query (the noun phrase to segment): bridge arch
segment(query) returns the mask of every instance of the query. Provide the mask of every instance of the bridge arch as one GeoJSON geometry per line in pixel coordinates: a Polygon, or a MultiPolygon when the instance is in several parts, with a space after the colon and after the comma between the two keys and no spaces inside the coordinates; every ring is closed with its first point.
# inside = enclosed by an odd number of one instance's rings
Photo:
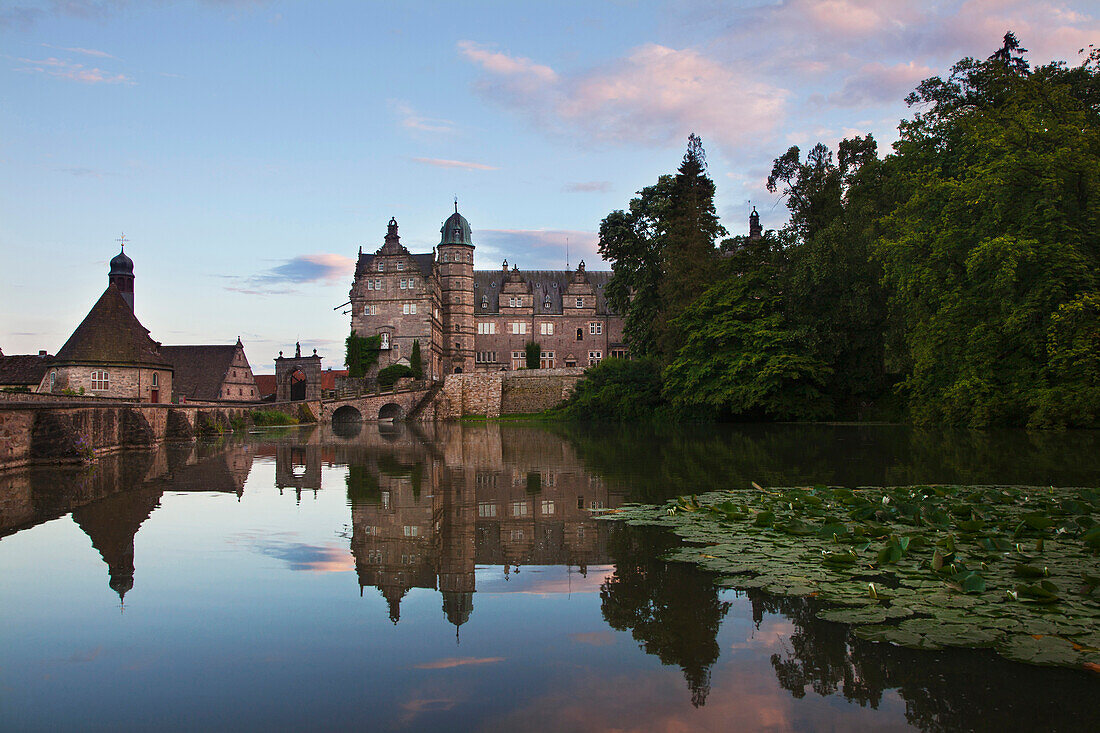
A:
{"type": "Polygon", "coordinates": [[[378,420],[383,421],[387,420],[394,421],[403,420],[405,416],[405,411],[399,404],[391,402],[382,406],[379,411],[378,420]]]}
{"type": "Polygon", "coordinates": [[[337,408],[332,414],[331,418],[333,423],[347,423],[360,422],[362,419],[362,414],[359,409],[352,405],[344,405],[337,408]]]}

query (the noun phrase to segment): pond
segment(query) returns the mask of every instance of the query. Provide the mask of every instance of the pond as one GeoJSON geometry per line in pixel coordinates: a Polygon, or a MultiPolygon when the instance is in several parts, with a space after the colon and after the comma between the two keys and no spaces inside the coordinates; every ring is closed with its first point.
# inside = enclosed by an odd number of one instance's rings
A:
{"type": "Polygon", "coordinates": [[[725,589],[697,567],[661,560],[676,541],[666,533],[593,521],[588,510],[726,487],[821,484],[851,486],[949,482],[1100,486],[1100,434],[922,431],[896,426],[784,425],[670,427],[662,429],[481,424],[415,425],[368,424],[274,429],[220,441],[107,456],[90,468],[41,468],[0,474],[0,723],[4,730],[216,730],[368,727],[373,730],[779,730],[858,729],[975,730],[1084,730],[1100,728],[1100,675],[1012,663],[986,651],[920,651],[860,640],[845,625],[820,621],[810,600],[725,589]]]}

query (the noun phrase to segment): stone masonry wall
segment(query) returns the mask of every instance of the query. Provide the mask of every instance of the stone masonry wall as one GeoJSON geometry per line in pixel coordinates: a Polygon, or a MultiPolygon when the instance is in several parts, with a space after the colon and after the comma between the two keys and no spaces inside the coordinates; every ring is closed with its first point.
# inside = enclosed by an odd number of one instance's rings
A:
{"type": "Polygon", "coordinates": [[[537,412],[557,406],[570,395],[583,374],[583,368],[566,369],[525,370],[516,372],[446,374],[443,387],[436,400],[435,419],[442,420],[478,415],[494,418],[504,414],[537,412]]]}

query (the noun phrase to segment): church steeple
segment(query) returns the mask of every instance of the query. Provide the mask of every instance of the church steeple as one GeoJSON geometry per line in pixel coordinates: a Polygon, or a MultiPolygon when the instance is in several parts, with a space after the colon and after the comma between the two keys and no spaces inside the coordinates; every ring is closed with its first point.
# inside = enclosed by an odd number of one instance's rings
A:
{"type": "Polygon", "coordinates": [[[114,284],[118,289],[132,311],[134,307],[134,262],[124,253],[124,247],[127,240],[123,233],[118,240],[121,246],[120,253],[110,260],[109,284],[114,284]]]}

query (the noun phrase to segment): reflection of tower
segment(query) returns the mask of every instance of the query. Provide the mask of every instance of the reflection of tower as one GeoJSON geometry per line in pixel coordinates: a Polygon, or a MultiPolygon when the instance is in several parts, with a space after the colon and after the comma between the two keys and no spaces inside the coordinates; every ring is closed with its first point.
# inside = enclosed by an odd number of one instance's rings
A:
{"type": "Polygon", "coordinates": [[[475,590],[475,525],[476,517],[474,488],[472,484],[473,472],[461,468],[445,472],[446,478],[435,492],[437,525],[439,529],[439,555],[438,572],[439,588],[443,597],[443,611],[447,618],[456,628],[456,639],[459,627],[469,619],[473,609],[473,594],[475,590]]]}
{"type": "Polygon", "coordinates": [[[312,490],[315,494],[321,487],[321,445],[312,445],[280,444],[275,449],[276,465],[276,487],[281,491],[285,488],[293,488],[299,502],[302,490],[312,490]]]}
{"type": "Polygon", "coordinates": [[[144,489],[117,494],[72,510],[73,519],[89,538],[108,566],[110,579],[109,586],[117,592],[121,601],[134,584],[134,538],[141,525],[158,505],[162,492],[158,490],[144,489]]]}

